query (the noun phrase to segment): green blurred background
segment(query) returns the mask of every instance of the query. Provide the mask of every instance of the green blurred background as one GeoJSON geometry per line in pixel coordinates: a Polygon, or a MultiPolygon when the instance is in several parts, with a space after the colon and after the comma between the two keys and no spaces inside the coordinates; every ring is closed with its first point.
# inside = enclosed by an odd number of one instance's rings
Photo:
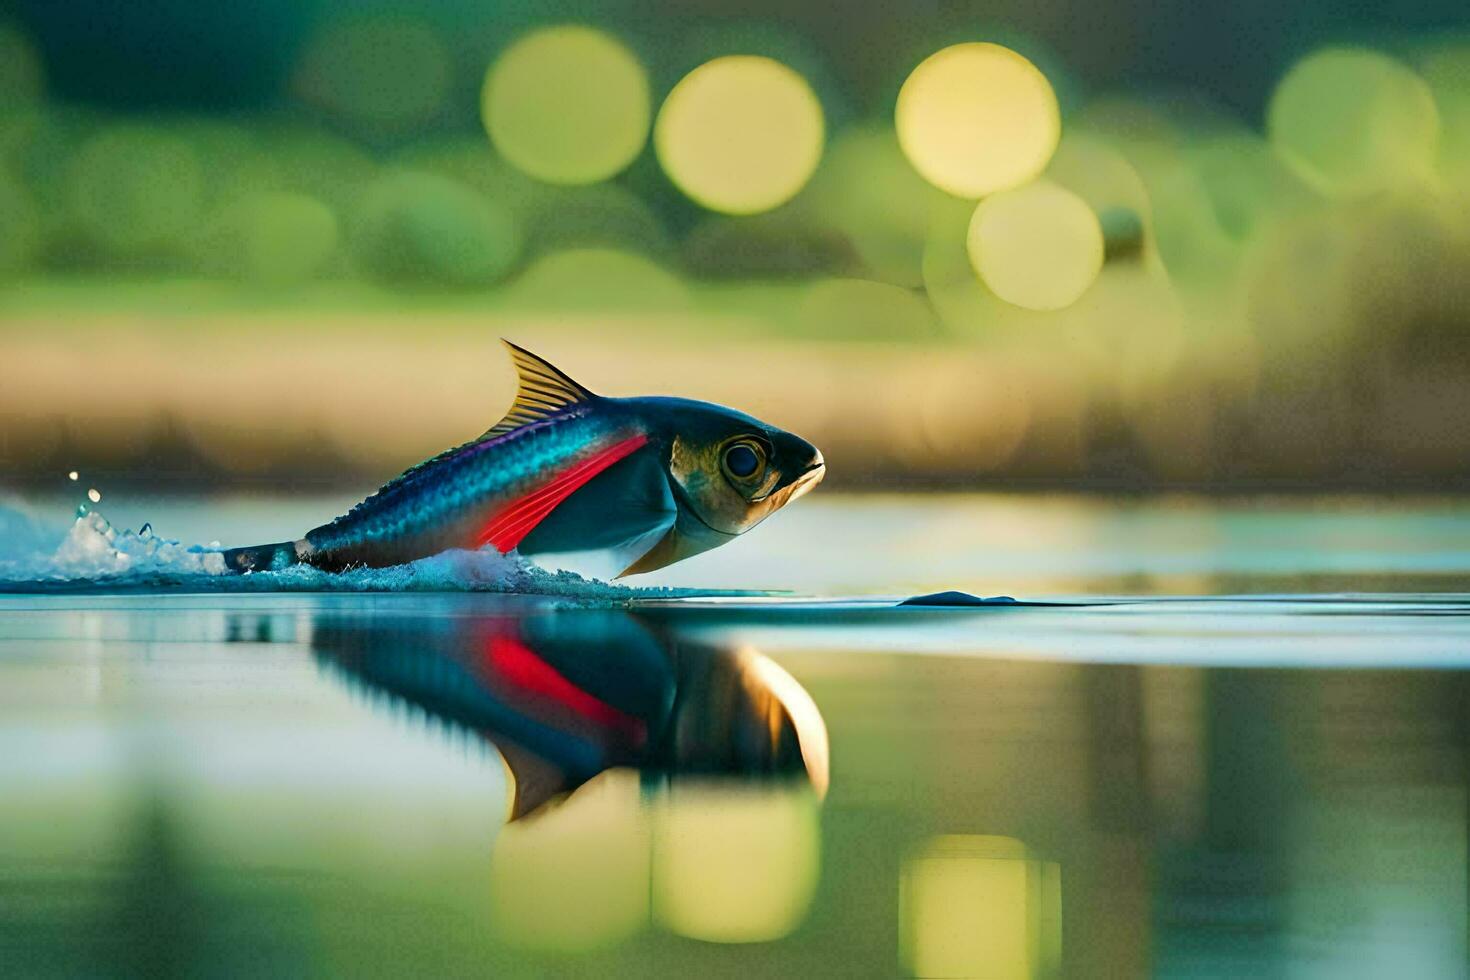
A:
{"type": "Polygon", "coordinates": [[[1470,8],[1449,0],[1357,7],[1311,2],[1187,3],[798,4],[285,2],[230,4],[23,1],[0,7],[0,472],[9,483],[49,484],[80,468],[93,480],[165,486],[349,484],[382,476],[484,430],[508,403],[512,378],[496,339],[528,344],[604,394],[684,394],[730,403],[806,435],[825,450],[835,486],[1449,490],[1470,484],[1470,8]]]}

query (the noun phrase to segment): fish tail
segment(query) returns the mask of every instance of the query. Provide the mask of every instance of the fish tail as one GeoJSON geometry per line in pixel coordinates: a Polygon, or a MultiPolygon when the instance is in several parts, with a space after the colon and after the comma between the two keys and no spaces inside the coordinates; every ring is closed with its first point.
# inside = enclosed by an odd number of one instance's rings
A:
{"type": "Polygon", "coordinates": [[[276,543],[228,549],[223,552],[224,560],[228,569],[237,572],[266,571],[284,568],[302,561],[303,551],[297,542],[281,542],[276,543]]]}

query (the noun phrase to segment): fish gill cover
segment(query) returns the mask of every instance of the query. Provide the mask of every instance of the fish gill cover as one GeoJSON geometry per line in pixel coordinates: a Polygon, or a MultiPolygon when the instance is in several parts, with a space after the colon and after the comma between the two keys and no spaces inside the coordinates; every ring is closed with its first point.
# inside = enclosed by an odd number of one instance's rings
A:
{"type": "Polygon", "coordinates": [[[69,528],[22,507],[0,504],[0,593],[72,593],[130,591],[219,592],[447,592],[476,591],[557,596],[581,601],[616,602],[642,597],[683,595],[685,590],[622,587],[568,572],[542,569],[512,552],[452,550],[397,566],[328,572],[305,565],[241,574],[229,573],[219,546],[189,545],[156,534],[148,523],[135,531],[114,527],[99,511],[82,504],[69,528]]]}

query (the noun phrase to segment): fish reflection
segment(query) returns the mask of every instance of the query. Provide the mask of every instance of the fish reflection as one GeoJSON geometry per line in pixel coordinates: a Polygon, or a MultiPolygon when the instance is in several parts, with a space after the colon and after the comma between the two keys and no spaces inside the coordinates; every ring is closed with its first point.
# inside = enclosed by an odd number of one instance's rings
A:
{"type": "Polygon", "coordinates": [[[525,816],[605,771],[623,766],[641,771],[646,785],[681,777],[738,777],[744,781],[797,781],[824,795],[829,777],[826,729],[811,697],[779,665],[750,649],[720,649],[678,641],[622,611],[551,611],[523,617],[494,615],[426,620],[320,618],[314,625],[312,645],[317,655],[369,690],[421,708],[434,719],[472,731],[495,745],[515,780],[512,819],[525,816]]]}
{"type": "Polygon", "coordinates": [[[490,881],[493,932],[507,945],[564,952],[604,946],[629,938],[651,922],[674,934],[720,943],[764,942],[786,935],[804,918],[813,900],[819,869],[818,805],[829,781],[826,726],[808,693],[777,664],[752,650],[714,648],[680,641],[627,613],[582,611],[402,621],[383,616],[374,621],[322,619],[314,627],[313,650],[367,690],[421,708],[432,718],[474,733],[495,745],[513,778],[511,820],[496,836],[490,881]]]}

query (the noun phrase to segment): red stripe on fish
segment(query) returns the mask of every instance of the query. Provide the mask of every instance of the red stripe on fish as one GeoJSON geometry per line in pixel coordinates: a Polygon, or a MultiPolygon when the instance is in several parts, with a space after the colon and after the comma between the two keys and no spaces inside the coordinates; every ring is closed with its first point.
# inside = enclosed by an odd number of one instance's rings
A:
{"type": "Polygon", "coordinates": [[[648,443],[648,436],[640,434],[619,442],[566,470],[546,484],[506,505],[490,517],[483,526],[474,542],[477,548],[489,544],[502,553],[511,551],[557,506],[578,489],[612,465],[648,443]]]}
{"type": "Polygon", "coordinates": [[[522,690],[546,697],[599,725],[619,732],[636,744],[640,744],[645,736],[645,727],[641,720],[625,713],[578,687],[518,639],[503,635],[493,635],[488,638],[485,650],[486,660],[496,677],[522,690]]]}

